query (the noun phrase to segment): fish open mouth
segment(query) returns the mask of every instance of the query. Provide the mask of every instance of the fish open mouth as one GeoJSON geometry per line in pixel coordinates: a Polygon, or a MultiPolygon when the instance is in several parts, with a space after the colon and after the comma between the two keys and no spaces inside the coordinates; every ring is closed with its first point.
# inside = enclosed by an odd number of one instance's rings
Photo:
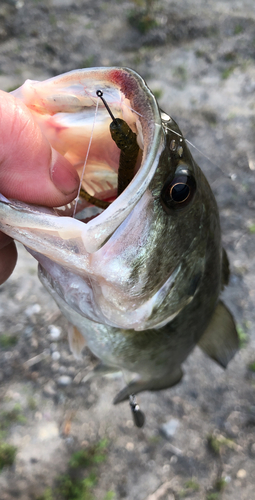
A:
{"type": "Polygon", "coordinates": [[[137,206],[145,194],[159,164],[159,159],[164,147],[164,138],[160,112],[155,98],[142,78],[132,70],[123,68],[92,68],[67,73],[42,82],[28,80],[11,94],[22,100],[29,109],[53,148],[66,157],[78,171],[81,181],[81,190],[79,198],[66,207],[52,209],[30,205],[14,200],[9,200],[0,195],[0,229],[23,244],[32,252],[45,257],[81,275],[91,272],[91,255],[101,249],[137,206]],[[109,128],[115,119],[121,119],[135,135],[135,142],[139,149],[135,162],[131,181],[119,193],[118,188],[121,150],[113,139],[109,128]],[[107,204],[107,208],[100,208],[92,201],[82,197],[82,190],[92,197],[107,204]],[[99,90],[106,103],[97,95],[99,90]],[[111,117],[105,103],[111,111],[111,117]]]}
{"type": "Polygon", "coordinates": [[[161,120],[156,100],[141,77],[131,69],[113,68],[97,68],[75,71],[41,82],[28,80],[18,89],[13,92],[14,96],[23,100],[32,113],[51,145],[75,166],[81,180],[79,198],[67,206],[55,208],[55,213],[61,216],[71,216],[88,223],[108,207],[107,213],[111,219],[113,213],[126,216],[135,205],[147,187],[155,171],[156,164],[154,160],[158,153],[161,140],[161,120]],[[135,136],[138,152],[134,160],[132,182],[127,184],[128,188],[120,192],[118,187],[120,162],[124,163],[130,154],[121,150],[111,136],[110,127],[112,122],[117,119],[123,120],[135,136]],[[112,203],[118,201],[118,205],[111,207],[112,203]]]}

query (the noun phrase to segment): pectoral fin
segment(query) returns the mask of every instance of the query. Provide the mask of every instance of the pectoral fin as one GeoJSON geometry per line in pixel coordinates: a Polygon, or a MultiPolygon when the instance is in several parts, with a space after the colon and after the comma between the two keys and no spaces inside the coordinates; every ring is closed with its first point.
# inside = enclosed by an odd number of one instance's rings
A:
{"type": "Polygon", "coordinates": [[[85,339],[83,336],[75,326],[69,325],[68,332],[68,337],[70,350],[77,359],[81,359],[81,353],[86,343],[85,339]]]}
{"type": "Polygon", "coordinates": [[[218,363],[224,368],[226,368],[229,362],[235,354],[239,347],[239,340],[232,314],[220,300],[214,312],[210,322],[206,330],[198,343],[199,347],[210,357],[218,363]]]}

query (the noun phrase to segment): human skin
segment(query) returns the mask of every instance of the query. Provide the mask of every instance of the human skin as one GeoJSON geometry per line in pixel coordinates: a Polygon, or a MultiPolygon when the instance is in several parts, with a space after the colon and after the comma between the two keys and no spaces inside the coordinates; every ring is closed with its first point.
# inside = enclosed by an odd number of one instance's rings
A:
{"type": "MultiPolygon", "coordinates": [[[[51,207],[65,205],[75,198],[79,184],[79,177],[73,166],[61,155],[51,147],[47,139],[45,138],[30,112],[22,102],[7,93],[0,91],[0,130],[1,134],[0,149],[0,193],[10,199],[17,199],[24,202],[51,207]]],[[[7,279],[14,269],[17,259],[17,252],[15,244],[10,237],[0,231],[0,285],[7,279]]]]}

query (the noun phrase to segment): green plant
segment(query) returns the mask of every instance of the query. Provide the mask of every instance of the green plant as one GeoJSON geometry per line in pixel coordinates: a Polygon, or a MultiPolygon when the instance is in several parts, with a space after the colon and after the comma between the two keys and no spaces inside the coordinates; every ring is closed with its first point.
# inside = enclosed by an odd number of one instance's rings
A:
{"type": "Polygon", "coordinates": [[[51,488],[47,488],[43,494],[43,495],[40,496],[35,499],[37,500],[54,500],[53,493],[51,488]]]}
{"type": "Polygon", "coordinates": [[[191,479],[185,482],[184,487],[188,489],[191,489],[193,491],[198,491],[200,487],[198,483],[192,478],[191,479]]]}
{"type": "Polygon", "coordinates": [[[237,327],[236,327],[239,339],[240,344],[240,348],[244,348],[248,341],[248,336],[246,332],[244,330],[241,325],[237,325],[237,327]]]}
{"type": "Polygon", "coordinates": [[[94,500],[91,490],[95,485],[97,480],[97,476],[92,472],[89,476],[82,480],[74,477],[68,474],[64,475],[59,478],[57,492],[66,500],[94,500]]]}
{"type": "Polygon", "coordinates": [[[6,349],[12,347],[17,344],[18,340],[18,337],[7,333],[0,335],[0,348],[6,349]]]}
{"type": "Polygon", "coordinates": [[[236,35],[242,33],[243,33],[244,29],[241,25],[237,24],[234,29],[234,34],[236,35]]]}
{"type": "Polygon", "coordinates": [[[16,456],[17,448],[4,442],[0,442],[0,470],[1,470],[6,466],[11,466],[14,462],[16,456]]]}
{"type": "Polygon", "coordinates": [[[24,424],[26,423],[26,417],[22,414],[22,410],[21,406],[17,402],[11,410],[6,411],[2,411],[0,414],[0,430],[4,430],[9,428],[13,423],[17,423],[24,424]]]}
{"type": "Polygon", "coordinates": [[[219,500],[219,493],[217,492],[210,492],[212,493],[208,493],[206,497],[206,500],[219,500]]]}
{"type": "Polygon", "coordinates": [[[150,14],[146,12],[143,11],[131,10],[128,15],[127,18],[130,25],[138,30],[141,34],[145,34],[153,28],[157,26],[157,22],[155,18],[150,14]]]}
{"type": "MultiPolygon", "coordinates": [[[[68,465],[68,469],[66,473],[56,478],[55,486],[52,488],[47,488],[43,494],[35,500],[96,500],[93,493],[93,490],[98,480],[99,470],[100,465],[107,457],[107,453],[108,439],[103,439],[98,442],[84,449],[76,451],[72,454],[68,465]]],[[[115,496],[114,491],[108,491],[105,495],[103,500],[113,500],[115,496]]]]}
{"type": "Polygon", "coordinates": [[[215,435],[211,434],[207,436],[207,442],[210,449],[212,451],[217,455],[219,455],[222,450],[224,446],[231,449],[235,449],[237,447],[236,446],[233,440],[225,438],[224,436],[220,435],[215,435]]]}
{"type": "Polygon", "coordinates": [[[184,483],[184,488],[180,491],[179,492],[179,497],[182,498],[189,496],[195,492],[197,492],[200,488],[199,484],[192,478],[191,478],[184,483]]]}
{"type": "Polygon", "coordinates": [[[115,497],[115,492],[111,491],[108,491],[104,497],[104,499],[102,500],[113,500],[115,497]]]}
{"type": "Polygon", "coordinates": [[[85,467],[89,467],[95,464],[99,464],[106,459],[106,448],[108,444],[108,439],[104,439],[100,441],[95,445],[88,447],[90,448],[80,450],[76,452],[74,452],[69,462],[69,466],[72,468],[85,467]]]}
{"type": "Polygon", "coordinates": [[[184,65],[180,65],[174,68],[173,75],[179,80],[183,83],[186,83],[187,81],[188,76],[186,67],[184,65]]]}
{"type": "Polygon", "coordinates": [[[33,411],[36,410],[37,406],[37,403],[34,397],[30,396],[28,399],[27,404],[28,404],[28,408],[33,411]]]}
{"type": "Polygon", "coordinates": [[[226,485],[226,482],[224,478],[220,477],[216,480],[214,488],[218,492],[219,492],[223,491],[226,485]]]}
{"type": "Polygon", "coordinates": [[[128,13],[127,18],[129,24],[136,29],[142,34],[145,34],[153,28],[157,26],[158,24],[153,11],[153,6],[154,0],[133,0],[136,5],[135,9],[133,9],[128,13]]]}
{"type": "Polygon", "coordinates": [[[83,60],[82,65],[83,68],[92,67],[94,64],[95,66],[95,59],[94,55],[92,55],[87,58],[83,60]]]}
{"type": "Polygon", "coordinates": [[[225,68],[222,72],[222,79],[224,80],[228,78],[232,73],[234,71],[235,67],[234,65],[229,66],[231,67],[225,68]]]}
{"type": "Polygon", "coordinates": [[[154,89],[153,92],[154,95],[157,100],[161,98],[163,94],[163,93],[162,89],[154,89]]]}
{"type": "Polygon", "coordinates": [[[255,372],[255,361],[254,361],[248,365],[248,369],[253,372],[255,372]]]}

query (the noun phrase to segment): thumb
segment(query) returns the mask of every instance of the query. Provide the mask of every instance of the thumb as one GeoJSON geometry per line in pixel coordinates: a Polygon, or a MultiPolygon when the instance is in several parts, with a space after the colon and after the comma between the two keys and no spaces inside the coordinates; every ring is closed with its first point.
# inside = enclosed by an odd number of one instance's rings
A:
{"type": "Polygon", "coordinates": [[[60,206],[68,203],[75,198],[79,184],[79,177],[74,167],[60,154],[52,148],[38,126],[28,108],[19,100],[7,93],[0,91],[0,131],[1,135],[0,150],[0,192],[8,198],[14,198],[25,202],[48,206],[60,206]]]}

